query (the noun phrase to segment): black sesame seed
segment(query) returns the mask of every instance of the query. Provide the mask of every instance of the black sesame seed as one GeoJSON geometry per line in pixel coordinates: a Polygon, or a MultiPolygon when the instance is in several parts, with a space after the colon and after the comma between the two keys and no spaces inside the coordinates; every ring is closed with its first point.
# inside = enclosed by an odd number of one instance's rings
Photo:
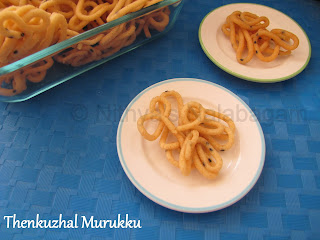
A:
{"type": "Polygon", "coordinates": [[[209,162],[213,162],[212,161],[209,157],[208,160],[209,162]]]}
{"type": "Polygon", "coordinates": [[[262,39],[260,36],[259,39],[262,39]]]}
{"type": "Polygon", "coordinates": [[[243,61],[243,59],[240,59],[240,61],[243,61]]]}
{"type": "Polygon", "coordinates": [[[222,151],[226,151],[223,149],[219,150],[222,151]]]}
{"type": "Polygon", "coordinates": [[[205,163],[203,163],[204,168],[205,167],[205,163]]]}
{"type": "Polygon", "coordinates": [[[21,37],[24,37],[25,34],[23,33],[21,33],[21,37]]]}
{"type": "Polygon", "coordinates": [[[254,45],[255,44],[258,42],[254,41],[254,45]]]}
{"type": "Polygon", "coordinates": [[[167,89],[165,92],[169,92],[167,89]]]}
{"type": "Polygon", "coordinates": [[[11,39],[15,37],[12,36],[7,37],[11,39]]]}
{"type": "Polygon", "coordinates": [[[19,52],[16,50],[12,53],[17,54],[19,52]]]}
{"type": "Polygon", "coordinates": [[[213,149],[211,148],[208,149],[211,151],[213,151],[213,149]]]}
{"type": "Polygon", "coordinates": [[[273,41],[273,38],[270,39],[273,41]]]}
{"type": "Polygon", "coordinates": [[[256,55],[258,52],[259,51],[256,51],[256,55]]]}
{"type": "Polygon", "coordinates": [[[45,65],[47,62],[45,59],[44,61],[45,65]]]}
{"type": "Polygon", "coordinates": [[[285,31],[282,31],[282,34],[285,34],[285,31]]]}

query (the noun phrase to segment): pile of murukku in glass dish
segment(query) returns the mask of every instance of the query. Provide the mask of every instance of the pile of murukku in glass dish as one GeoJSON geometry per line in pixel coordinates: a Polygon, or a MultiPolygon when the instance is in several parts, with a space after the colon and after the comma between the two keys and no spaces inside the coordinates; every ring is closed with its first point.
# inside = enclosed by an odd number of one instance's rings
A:
{"type": "MultiPolygon", "coordinates": [[[[87,31],[118,19],[126,15],[137,11],[162,1],[164,0],[49,0],[45,1],[33,0],[4,0],[0,2],[0,68],[39,51],[76,36],[87,31]]],[[[55,62],[74,67],[78,67],[105,58],[114,54],[135,42],[138,35],[143,34],[150,39],[152,31],[162,32],[169,23],[170,9],[167,7],[155,11],[133,20],[117,25],[110,29],[85,40],[81,41],[53,56],[49,56],[37,62],[17,71],[1,76],[0,77],[0,95],[5,96],[12,96],[21,93],[27,89],[27,82],[36,83],[42,82],[47,73],[47,70],[51,68],[55,62]]]]}
{"type": "Polygon", "coordinates": [[[137,127],[140,133],[146,140],[153,141],[159,138],[159,145],[165,152],[167,160],[174,166],[180,169],[181,173],[186,176],[190,174],[192,169],[196,169],[202,175],[208,179],[215,179],[218,175],[223,165],[223,161],[220,152],[229,150],[234,145],[236,126],[231,118],[217,111],[205,108],[199,103],[195,101],[184,103],[181,95],[175,90],[163,92],[160,96],[152,98],[149,105],[149,112],[138,119],[137,123],[137,127]],[[172,101],[176,101],[177,105],[178,120],[176,124],[170,120],[170,115],[174,112],[172,108],[172,101]],[[154,120],[158,121],[158,125],[152,134],[147,131],[145,122],[154,120]],[[168,141],[169,134],[175,137],[175,141],[168,141]],[[178,153],[178,157],[175,156],[174,152],[178,153]]]}

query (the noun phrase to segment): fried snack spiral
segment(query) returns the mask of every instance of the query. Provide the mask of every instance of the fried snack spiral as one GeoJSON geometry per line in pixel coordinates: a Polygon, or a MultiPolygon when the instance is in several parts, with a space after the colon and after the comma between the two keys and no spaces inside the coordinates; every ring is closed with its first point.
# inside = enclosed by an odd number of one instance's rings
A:
{"type": "MultiPolygon", "coordinates": [[[[61,41],[65,40],[67,36],[67,22],[61,14],[57,13],[50,14],[32,5],[26,5],[24,6],[10,6],[0,11],[0,66],[4,66],[61,41]]],[[[46,75],[47,70],[54,64],[52,58],[47,58],[36,63],[24,69],[0,78],[0,95],[9,96],[19,94],[27,88],[27,81],[35,83],[42,81],[46,75]],[[3,88],[4,81],[7,85],[11,85],[11,88],[3,88]]]]}
{"type": "Polygon", "coordinates": [[[299,44],[299,40],[296,35],[288,31],[281,29],[272,29],[270,32],[266,29],[269,25],[269,19],[264,16],[259,17],[258,15],[248,12],[235,11],[227,17],[226,21],[221,28],[222,32],[229,38],[232,46],[236,53],[236,59],[241,64],[245,64],[251,61],[255,54],[258,58],[258,59],[264,62],[270,62],[275,60],[279,56],[287,56],[291,54],[291,51],[296,49],[299,44]]]}
{"type": "Polygon", "coordinates": [[[27,81],[34,82],[32,83],[37,83],[42,81],[46,75],[48,69],[52,67],[53,63],[53,58],[49,57],[36,63],[29,67],[25,70],[21,70],[17,72],[12,73],[0,78],[0,86],[3,84],[10,85],[13,87],[11,88],[0,88],[0,95],[7,96],[13,96],[22,92],[27,89],[27,81]]]}
{"type": "Polygon", "coordinates": [[[235,125],[231,118],[219,112],[209,109],[205,109],[200,103],[192,101],[184,104],[181,95],[175,91],[165,91],[159,96],[154,97],[150,102],[149,113],[140,117],[137,122],[137,127],[139,132],[147,141],[154,141],[160,137],[159,143],[161,148],[165,150],[165,154],[168,161],[174,166],[180,169],[181,173],[186,176],[190,174],[192,169],[196,169],[202,175],[208,179],[213,179],[217,177],[223,165],[223,161],[219,153],[221,151],[225,151],[231,148],[234,144],[235,132],[235,125]],[[169,119],[172,112],[171,99],[176,100],[178,111],[178,124],[177,126],[169,119]],[[149,134],[143,123],[152,119],[159,121],[154,133],[149,134]],[[172,142],[167,142],[170,133],[177,139],[172,142]],[[179,154],[178,159],[175,159],[173,152],[178,150],[179,154]]]}
{"type": "MultiPolygon", "coordinates": [[[[162,1],[162,0],[50,0],[43,1],[36,0],[4,0],[0,2],[0,68],[34,53],[82,33],[128,14],[162,1]]],[[[129,22],[123,23],[88,39],[84,40],[57,54],[53,58],[54,61],[74,67],[78,67],[110,56],[118,52],[123,48],[132,44],[142,32],[147,38],[151,38],[151,29],[160,32],[164,30],[169,23],[170,9],[166,7],[129,22]]],[[[4,95],[9,96],[18,94],[25,90],[28,82],[38,83],[43,80],[49,67],[41,68],[37,68],[38,73],[29,74],[27,79],[27,74],[22,74],[18,71],[8,75],[0,76],[0,95],[4,95]]],[[[23,68],[24,72],[34,71],[36,65],[43,65],[43,60],[30,66],[23,68]]],[[[50,68],[54,63],[51,58],[50,63],[50,68]]]]}

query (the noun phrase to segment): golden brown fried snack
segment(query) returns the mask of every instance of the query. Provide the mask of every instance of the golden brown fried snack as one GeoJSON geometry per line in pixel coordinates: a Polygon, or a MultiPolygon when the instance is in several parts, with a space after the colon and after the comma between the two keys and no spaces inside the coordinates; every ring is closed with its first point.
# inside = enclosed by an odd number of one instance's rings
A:
{"type": "Polygon", "coordinates": [[[168,161],[174,166],[180,169],[181,173],[187,177],[195,167],[203,176],[209,179],[216,178],[223,165],[222,159],[218,151],[225,151],[231,148],[234,144],[235,132],[236,128],[231,118],[221,113],[209,109],[205,109],[200,103],[192,101],[184,104],[181,95],[175,91],[167,91],[158,96],[153,98],[150,103],[149,113],[140,117],[137,122],[137,126],[140,133],[146,140],[153,141],[157,139],[161,135],[159,143],[161,148],[165,150],[168,161]],[[172,108],[169,99],[172,98],[177,102],[179,118],[177,127],[170,119],[170,116],[172,108]],[[149,134],[144,125],[145,122],[155,118],[158,122],[158,126],[153,134],[149,134]],[[170,133],[176,138],[176,141],[168,143],[167,140],[170,133]],[[176,161],[173,154],[174,150],[179,152],[179,157],[176,161]],[[221,139],[226,143],[220,143],[221,139]]]}

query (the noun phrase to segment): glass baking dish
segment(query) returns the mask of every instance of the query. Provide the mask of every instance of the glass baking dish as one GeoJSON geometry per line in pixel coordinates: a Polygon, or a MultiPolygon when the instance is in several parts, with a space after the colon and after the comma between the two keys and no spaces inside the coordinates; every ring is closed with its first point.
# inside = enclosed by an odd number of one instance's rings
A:
{"type": "Polygon", "coordinates": [[[184,0],[164,0],[155,4],[124,16],[86,31],[78,35],[46,48],[0,68],[0,101],[5,102],[17,102],[24,101],[33,97],[89,70],[145,44],[167,33],[173,26],[182,7],[184,0]],[[169,18],[166,26],[159,29],[153,26],[145,31],[143,27],[148,17],[153,16],[153,20],[160,14],[168,14],[169,18]],[[127,33],[132,25],[136,26],[136,33],[134,38],[130,36],[123,40],[124,37],[109,38],[101,44],[103,37],[112,32],[117,32],[117,29],[125,28],[127,33]],[[17,82],[21,85],[17,93],[17,82]],[[114,39],[122,39],[121,44],[114,39]],[[78,56],[80,51],[82,52],[82,58],[78,56]],[[42,71],[43,67],[47,70],[42,71]],[[20,79],[24,76],[24,80],[20,79]]]}

